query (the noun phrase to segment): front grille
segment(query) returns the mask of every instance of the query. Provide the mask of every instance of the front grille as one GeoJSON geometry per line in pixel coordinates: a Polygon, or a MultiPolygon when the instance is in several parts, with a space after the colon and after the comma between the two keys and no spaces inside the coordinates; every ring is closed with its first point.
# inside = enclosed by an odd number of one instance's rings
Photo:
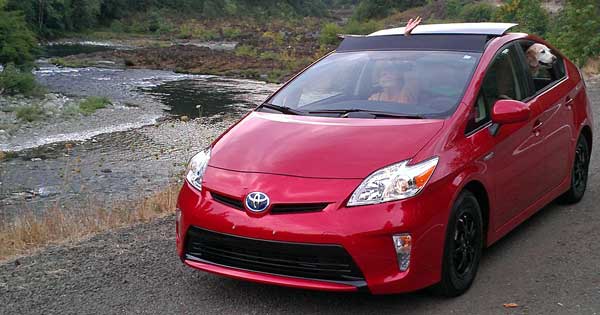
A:
{"type": "MultiPolygon", "coordinates": [[[[329,203],[307,203],[305,204],[273,204],[273,205],[270,211],[271,214],[279,214],[298,213],[315,212],[322,211],[329,203]]],[[[213,191],[211,194],[213,200],[238,210],[244,210],[244,206],[242,200],[232,197],[227,196],[213,191]]]]}
{"type": "Polygon", "coordinates": [[[271,210],[271,214],[299,213],[308,212],[316,212],[321,211],[329,204],[325,203],[316,203],[312,204],[274,204],[271,210]]]}
{"type": "Polygon", "coordinates": [[[213,232],[195,227],[190,227],[186,240],[186,255],[187,259],[202,261],[219,265],[240,269],[294,277],[352,283],[358,286],[364,285],[364,277],[350,256],[342,246],[329,244],[309,244],[273,241],[248,238],[213,232]]]}
{"type": "Polygon", "coordinates": [[[214,200],[218,202],[226,205],[239,210],[244,210],[243,204],[241,200],[230,197],[213,192],[211,192],[211,196],[214,200]]]}

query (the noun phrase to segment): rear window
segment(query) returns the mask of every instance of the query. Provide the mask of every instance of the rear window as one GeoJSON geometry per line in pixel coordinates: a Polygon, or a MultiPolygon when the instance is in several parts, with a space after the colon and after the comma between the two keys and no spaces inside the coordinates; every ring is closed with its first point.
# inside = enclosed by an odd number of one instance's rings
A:
{"type": "Polygon", "coordinates": [[[325,110],[361,110],[378,111],[402,115],[414,115],[435,118],[446,117],[452,113],[461,99],[465,89],[480,58],[480,53],[448,51],[414,51],[367,51],[334,53],[311,67],[274,95],[268,102],[274,105],[282,106],[306,113],[325,110]]]}

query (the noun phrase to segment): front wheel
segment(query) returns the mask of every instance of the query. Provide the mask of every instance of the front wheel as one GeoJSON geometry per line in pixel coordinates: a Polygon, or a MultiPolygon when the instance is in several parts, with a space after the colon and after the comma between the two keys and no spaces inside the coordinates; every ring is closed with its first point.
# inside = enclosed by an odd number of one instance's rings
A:
{"type": "Polygon", "coordinates": [[[571,204],[579,202],[583,197],[587,186],[590,157],[590,149],[587,141],[582,134],[578,140],[576,147],[573,166],[572,168],[570,189],[565,193],[559,197],[558,202],[565,204],[571,204]]]}
{"type": "Polygon", "coordinates": [[[467,291],[475,278],[481,257],[483,245],[483,239],[482,218],[480,206],[475,196],[470,191],[463,191],[459,196],[453,207],[450,218],[447,230],[442,269],[442,279],[433,289],[436,294],[451,297],[460,295],[467,291]]]}

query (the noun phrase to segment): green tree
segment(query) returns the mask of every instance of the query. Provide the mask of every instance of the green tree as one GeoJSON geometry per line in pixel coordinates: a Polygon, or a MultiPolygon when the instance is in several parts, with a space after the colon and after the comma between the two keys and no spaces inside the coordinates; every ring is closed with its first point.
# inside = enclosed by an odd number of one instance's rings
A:
{"type": "Polygon", "coordinates": [[[571,0],[566,3],[565,7],[561,12],[549,37],[550,41],[571,59],[581,66],[591,57],[600,55],[600,7],[597,6],[597,0],[571,0]]]}
{"type": "Polygon", "coordinates": [[[36,38],[33,32],[29,30],[25,21],[24,17],[21,13],[12,11],[6,11],[0,8],[0,64],[5,66],[9,63],[13,63],[23,69],[29,69],[32,65],[35,59],[38,48],[36,38]]]}
{"type": "Polygon", "coordinates": [[[548,13],[541,7],[541,0],[507,0],[497,11],[495,15],[495,19],[505,22],[513,22],[519,24],[519,29],[524,32],[536,34],[541,36],[545,35],[548,29],[549,21],[548,13]]]}

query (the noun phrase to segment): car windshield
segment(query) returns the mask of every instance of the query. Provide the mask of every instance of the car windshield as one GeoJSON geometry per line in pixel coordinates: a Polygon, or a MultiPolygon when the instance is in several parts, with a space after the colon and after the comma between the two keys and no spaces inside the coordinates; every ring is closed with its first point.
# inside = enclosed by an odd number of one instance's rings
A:
{"type": "Polygon", "coordinates": [[[352,112],[384,113],[389,116],[441,118],[449,116],[454,110],[461,99],[467,84],[480,57],[479,53],[448,51],[412,51],[369,51],[334,53],[328,56],[308,69],[270,98],[265,106],[271,105],[271,109],[278,108],[281,112],[297,114],[342,114],[352,112]]]}

